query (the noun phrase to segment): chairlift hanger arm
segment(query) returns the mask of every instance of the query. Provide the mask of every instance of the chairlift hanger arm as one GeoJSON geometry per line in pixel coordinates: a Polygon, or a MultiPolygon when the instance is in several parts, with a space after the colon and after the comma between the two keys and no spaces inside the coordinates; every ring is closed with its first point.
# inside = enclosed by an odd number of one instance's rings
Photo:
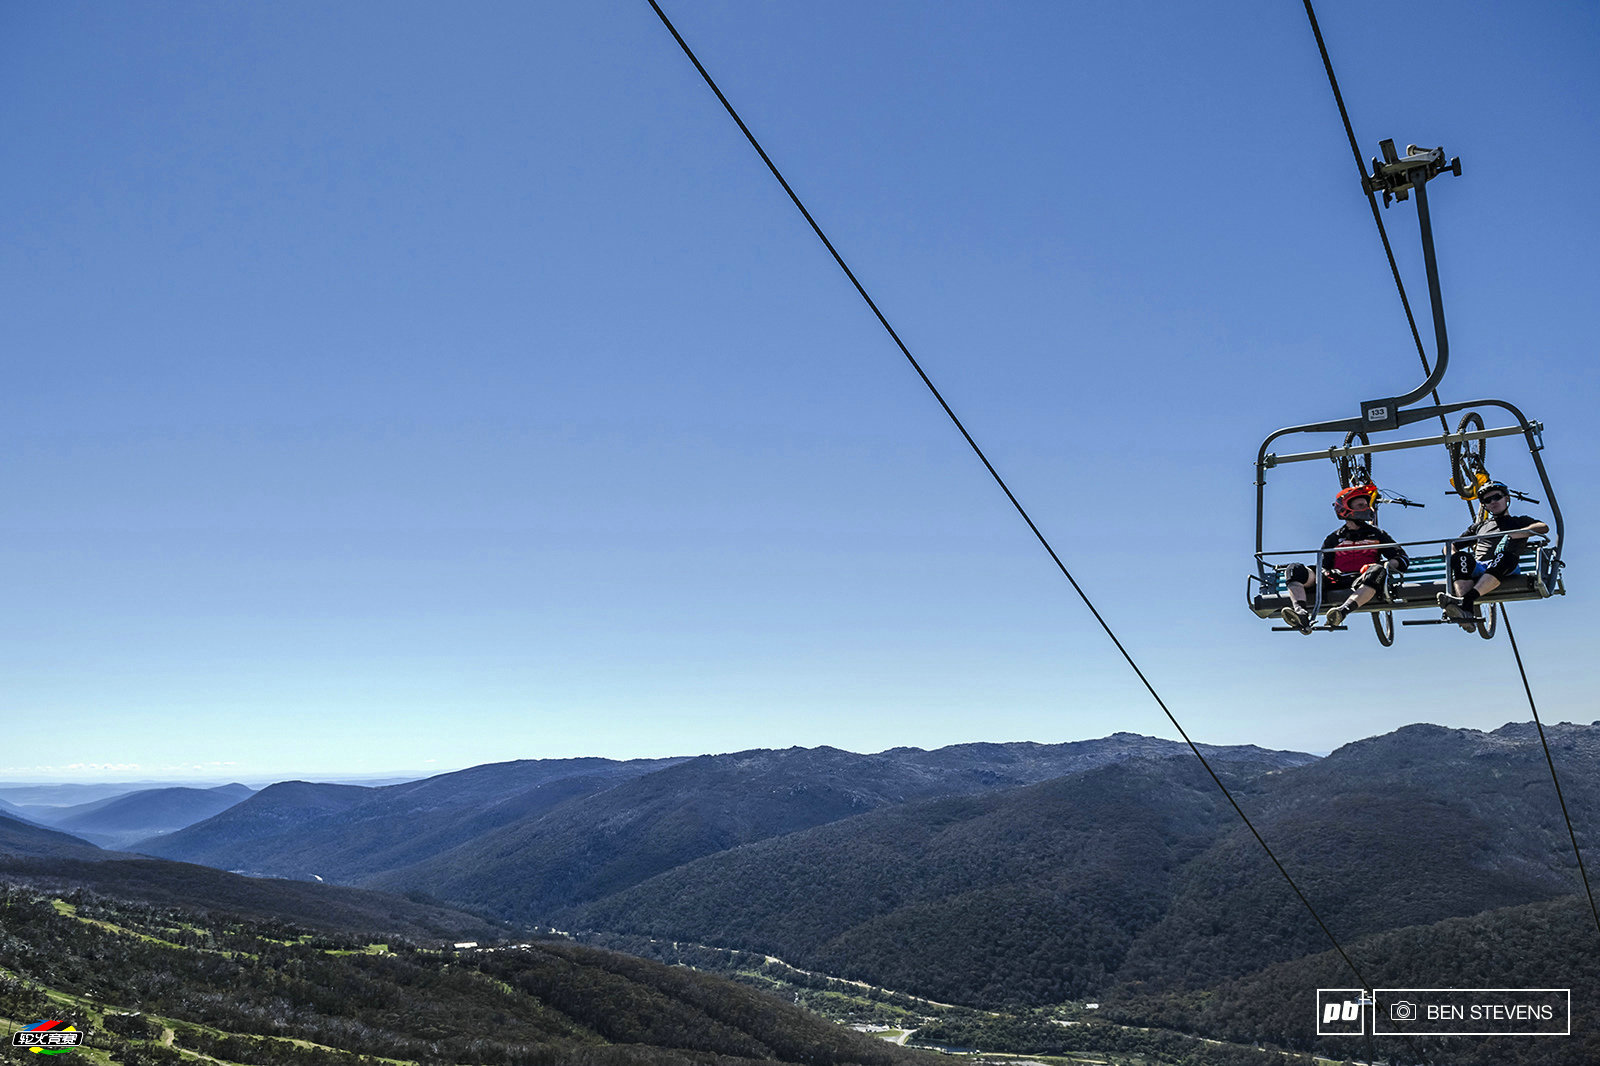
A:
{"type": "Polygon", "coordinates": [[[1380,145],[1384,160],[1373,159],[1373,174],[1366,179],[1365,186],[1369,192],[1383,192],[1386,208],[1393,199],[1405,200],[1413,190],[1416,194],[1418,219],[1436,338],[1436,359],[1427,379],[1415,389],[1401,396],[1365,401],[1360,409],[1364,430],[1397,429],[1399,410],[1437,389],[1447,369],[1449,348],[1425,182],[1446,172],[1459,176],[1461,168],[1458,156],[1445,163],[1443,148],[1423,149],[1411,144],[1403,158],[1397,154],[1392,140],[1384,140],[1380,145]]]}

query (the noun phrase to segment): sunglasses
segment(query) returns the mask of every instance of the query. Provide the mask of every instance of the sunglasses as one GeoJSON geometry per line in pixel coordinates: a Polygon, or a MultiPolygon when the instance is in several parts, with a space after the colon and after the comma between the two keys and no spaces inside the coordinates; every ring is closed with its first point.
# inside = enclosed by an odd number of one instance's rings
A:
{"type": "Polygon", "coordinates": [[[1497,493],[1486,496],[1480,497],[1481,502],[1488,504],[1504,501],[1508,499],[1506,495],[1497,493]]]}

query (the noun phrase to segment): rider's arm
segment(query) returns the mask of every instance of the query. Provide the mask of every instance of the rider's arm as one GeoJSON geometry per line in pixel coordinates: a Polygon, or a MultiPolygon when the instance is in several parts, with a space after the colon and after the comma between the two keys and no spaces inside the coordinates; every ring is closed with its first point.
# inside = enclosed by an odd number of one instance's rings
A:
{"type": "Polygon", "coordinates": [[[1392,572],[1397,573],[1403,572],[1409,568],[1410,560],[1408,555],[1402,547],[1385,531],[1379,530],[1381,541],[1390,546],[1379,550],[1384,558],[1384,565],[1392,572]]]}

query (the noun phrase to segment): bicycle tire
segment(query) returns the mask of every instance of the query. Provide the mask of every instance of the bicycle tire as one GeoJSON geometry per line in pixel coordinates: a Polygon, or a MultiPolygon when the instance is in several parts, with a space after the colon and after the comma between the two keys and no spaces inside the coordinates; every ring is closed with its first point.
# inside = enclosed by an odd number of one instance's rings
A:
{"type": "MultiPolygon", "coordinates": [[[[1457,495],[1469,501],[1475,497],[1478,483],[1477,473],[1485,473],[1486,440],[1481,439],[1473,442],[1456,441],[1448,445],[1451,467],[1452,485],[1457,495]]],[[[1457,434],[1484,428],[1484,421],[1476,411],[1468,411],[1460,420],[1456,430],[1457,434]]]]}
{"type": "Polygon", "coordinates": [[[1394,640],[1394,621],[1392,612],[1372,612],[1371,616],[1374,629],[1380,644],[1385,647],[1393,646],[1394,640]]]}
{"type": "MultiPolygon", "coordinates": [[[[1357,484],[1372,484],[1372,453],[1367,453],[1360,456],[1341,456],[1335,460],[1339,475],[1341,489],[1349,488],[1357,484]]],[[[1352,430],[1346,435],[1343,446],[1348,448],[1359,438],[1360,444],[1364,446],[1371,444],[1366,433],[1352,430]]]]}

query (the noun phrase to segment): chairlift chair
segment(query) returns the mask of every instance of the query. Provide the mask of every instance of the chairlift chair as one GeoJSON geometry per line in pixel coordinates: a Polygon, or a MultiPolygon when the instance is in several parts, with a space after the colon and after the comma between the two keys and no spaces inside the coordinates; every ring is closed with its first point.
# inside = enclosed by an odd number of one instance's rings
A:
{"type": "MultiPolygon", "coordinates": [[[[1374,158],[1367,189],[1384,194],[1385,206],[1415,194],[1437,344],[1437,359],[1426,381],[1406,395],[1365,401],[1358,416],[1278,429],[1261,444],[1256,461],[1256,572],[1247,578],[1247,604],[1259,618],[1274,619],[1290,604],[1283,573],[1292,562],[1305,562],[1317,574],[1324,568],[1322,548],[1267,552],[1263,542],[1266,471],[1290,463],[1328,459],[1335,463],[1342,488],[1371,483],[1372,456],[1378,452],[1446,445],[1450,458],[1453,493],[1473,506],[1478,486],[1488,480],[1485,461],[1487,439],[1520,435],[1527,445],[1552,516],[1552,536],[1528,538],[1533,557],[1524,556],[1523,568],[1477,601],[1485,606],[1481,622],[1467,625],[1487,640],[1496,633],[1497,604],[1544,599],[1564,592],[1561,553],[1564,529],[1562,515],[1542,458],[1542,423],[1529,421],[1515,405],[1495,398],[1406,409],[1437,387],[1448,365],[1448,344],[1426,195],[1426,181],[1443,173],[1461,174],[1459,158],[1445,162],[1442,148],[1422,149],[1410,145],[1404,158],[1397,155],[1392,141],[1383,141],[1383,161],[1374,158]],[[1455,432],[1416,438],[1374,441],[1374,437],[1423,420],[1445,417],[1463,411],[1455,432]],[[1345,434],[1343,445],[1283,455],[1267,451],[1277,440],[1291,434],[1345,434]],[[1486,429],[1482,409],[1498,409],[1509,414],[1514,423],[1486,429]]],[[[1405,574],[1390,574],[1374,599],[1350,612],[1370,614],[1379,642],[1388,647],[1394,641],[1394,612],[1432,610],[1438,617],[1402,621],[1406,625],[1459,624],[1439,611],[1437,594],[1454,590],[1447,563],[1453,546],[1464,538],[1450,535],[1439,539],[1401,542],[1401,547],[1419,549],[1405,574]]],[[[1324,612],[1324,583],[1318,580],[1307,606],[1313,620],[1324,612]]],[[[1386,501],[1420,507],[1400,497],[1386,501]]],[[[1531,496],[1513,492],[1513,496],[1538,504],[1531,496]]]]}

